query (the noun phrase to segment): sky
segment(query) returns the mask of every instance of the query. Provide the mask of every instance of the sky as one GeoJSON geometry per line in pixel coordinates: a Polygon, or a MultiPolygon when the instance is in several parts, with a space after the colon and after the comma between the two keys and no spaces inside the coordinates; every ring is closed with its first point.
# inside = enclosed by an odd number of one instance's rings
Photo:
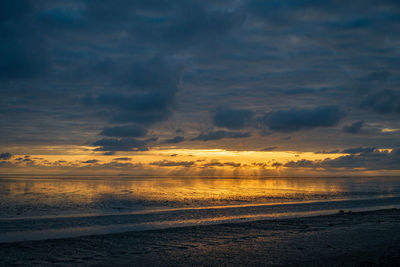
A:
{"type": "Polygon", "coordinates": [[[135,0],[94,1],[2,0],[0,4],[0,160],[0,174],[29,174],[216,175],[400,175],[400,2],[385,0],[326,1],[322,0],[177,1],[135,0]]]}

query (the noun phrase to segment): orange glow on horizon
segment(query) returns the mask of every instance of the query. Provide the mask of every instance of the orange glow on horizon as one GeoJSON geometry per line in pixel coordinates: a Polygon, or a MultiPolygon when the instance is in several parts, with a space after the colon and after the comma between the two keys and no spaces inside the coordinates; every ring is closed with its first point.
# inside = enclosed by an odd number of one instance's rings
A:
{"type": "Polygon", "coordinates": [[[53,147],[48,154],[14,155],[11,161],[13,165],[8,168],[3,168],[3,173],[41,173],[72,174],[137,175],[151,176],[156,175],[198,175],[213,176],[236,175],[275,176],[310,173],[311,169],[306,167],[298,168],[287,167],[285,164],[302,160],[317,162],[328,158],[332,159],[349,154],[335,153],[337,154],[290,151],[237,151],[221,149],[179,149],[175,148],[161,149],[153,149],[148,151],[132,152],[119,152],[114,155],[105,155],[101,152],[95,151],[93,147],[82,147],[77,146],[67,149],[68,154],[53,154],[54,151],[58,151],[60,147],[53,147]]]}

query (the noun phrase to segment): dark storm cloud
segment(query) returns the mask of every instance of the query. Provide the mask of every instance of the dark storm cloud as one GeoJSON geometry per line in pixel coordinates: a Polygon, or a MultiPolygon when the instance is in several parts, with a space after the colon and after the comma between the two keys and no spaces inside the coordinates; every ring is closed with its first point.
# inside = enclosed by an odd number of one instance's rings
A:
{"type": "Polygon", "coordinates": [[[311,10],[319,6],[318,1],[274,1],[276,0],[270,1],[254,0],[248,2],[247,7],[250,12],[254,15],[259,18],[265,23],[269,26],[278,27],[280,28],[292,26],[292,23],[298,20],[297,12],[302,9],[307,9],[311,10]]]}
{"type": "Polygon", "coordinates": [[[375,71],[366,75],[359,79],[362,81],[373,82],[383,82],[388,81],[391,76],[390,72],[386,71],[375,71]]]}
{"type": "Polygon", "coordinates": [[[236,132],[224,131],[220,130],[222,131],[214,131],[203,133],[196,137],[191,139],[193,141],[198,141],[196,140],[202,141],[219,140],[225,138],[246,138],[252,135],[248,132],[236,132]]]}
{"type": "Polygon", "coordinates": [[[177,162],[173,161],[163,160],[162,161],[158,161],[150,163],[150,165],[161,167],[190,167],[194,165],[194,162],[192,161],[181,161],[177,162]]]}
{"type": "Polygon", "coordinates": [[[166,144],[174,144],[183,142],[186,139],[182,136],[175,136],[175,137],[168,139],[164,140],[163,143],[166,144]]]}
{"type": "Polygon", "coordinates": [[[118,92],[114,93],[101,94],[95,97],[88,96],[83,100],[86,104],[93,107],[104,108],[111,111],[111,122],[132,122],[138,124],[148,125],[165,120],[170,116],[179,84],[182,68],[177,65],[160,58],[154,58],[147,61],[133,64],[127,72],[114,83],[126,89],[125,93],[118,92]]]}
{"type": "Polygon", "coordinates": [[[333,32],[338,30],[345,31],[358,30],[373,26],[377,18],[372,15],[368,16],[370,11],[374,11],[374,8],[378,8],[386,6],[393,8],[398,8],[398,4],[390,0],[379,3],[375,1],[354,1],[350,2],[340,1],[296,0],[283,1],[275,0],[270,1],[254,0],[247,3],[247,9],[255,16],[264,22],[268,29],[289,30],[293,28],[297,28],[314,29],[319,27],[309,23],[318,22],[323,25],[325,30],[329,30],[333,32]],[[364,6],[363,12],[357,12],[364,6]]]}
{"type": "MultiPolygon", "coordinates": [[[[136,93],[124,94],[104,94],[90,100],[90,103],[94,103],[94,107],[103,108],[109,111],[106,115],[110,115],[110,121],[114,123],[131,123],[147,125],[147,126],[167,119],[171,113],[171,106],[173,99],[173,95],[164,95],[153,92],[134,92],[136,93]]],[[[89,102],[86,98],[85,102],[89,102]]]]}
{"type": "Polygon", "coordinates": [[[12,157],[11,153],[7,152],[4,152],[0,153],[0,160],[7,160],[11,158],[12,157]]]}
{"type": "Polygon", "coordinates": [[[243,23],[244,17],[241,13],[234,9],[222,8],[217,9],[213,5],[213,1],[145,1],[138,1],[118,0],[111,8],[107,1],[87,1],[87,9],[86,13],[90,19],[106,26],[111,29],[123,27],[131,34],[139,39],[146,44],[151,45],[155,45],[164,50],[173,51],[189,49],[207,42],[218,40],[224,35],[243,23]]]}
{"type": "Polygon", "coordinates": [[[354,134],[356,134],[360,132],[362,127],[364,123],[364,121],[358,121],[348,125],[344,125],[343,127],[343,131],[347,133],[354,134]]]}
{"type": "Polygon", "coordinates": [[[100,134],[104,136],[115,137],[143,137],[146,135],[147,131],[145,128],[139,125],[126,125],[124,126],[107,127],[103,129],[103,130],[100,134]]]}
{"type": "Polygon", "coordinates": [[[394,149],[390,152],[386,151],[381,152],[376,150],[372,151],[363,152],[359,154],[355,154],[341,157],[334,159],[328,159],[324,160],[321,164],[324,168],[364,168],[368,170],[400,170],[400,149],[394,149]]]}
{"type": "Polygon", "coordinates": [[[362,101],[361,106],[362,107],[367,109],[371,109],[376,112],[384,114],[389,113],[400,113],[400,92],[397,92],[393,90],[381,90],[383,91],[376,92],[369,95],[362,101]]]}
{"type": "MultiPolygon", "coordinates": [[[[143,125],[145,131],[156,123],[167,120],[174,111],[176,97],[186,62],[179,53],[199,47],[207,43],[214,43],[243,23],[244,16],[234,8],[216,7],[213,2],[192,1],[117,1],[111,5],[106,1],[43,1],[34,3],[29,1],[1,1],[0,30],[4,39],[1,45],[0,60],[0,79],[17,80],[37,77],[46,70],[46,76],[41,76],[40,84],[57,84],[49,97],[52,101],[43,106],[49,114],[53,103],[72,101],[74,108],[80,108],[75,99],[81,97],[93,121],[107,119],[114,124],[134,123],[143,125]],[[69,87],[69,96],[76,96],[65,98],[65,87],[69,87]]],[[[29,104],[33,110],[39,99],[48,92],[43,89],[30,91],[28,100],[11,97],[15,106],[16,99],[25,106],[29,104]]],[[[138,137],[140,133],[131,134],[122,128],[104,127],[102,135],[114,137],[138,137]]],[[[24,108],[19,113],[28,113],[30,109],[24,108]]],[[[71,112],[66,108],[62,112],[71,112]]]]}
{"type": "Polygon", "coordinates": [[[293,108],[289,110],[281,110],[268,113],[264,118],[265,122],[271,130],[285,132],[291,132],[298,131],[304,129],[309,129],[319,127],[325,127],[336,126],[344,115],[342,111],[336,106],[322,106],[312,109],[303,109],[293,108]]]}
{"type": "Polygon", "coordinates": [[[372,149],[367,149],[358,153],[357,153],[332,159],[328,158],[321,161],[313,161],[307,160],[291,161],[285,164],[284,167],[301,168],[312,168],[335,169],[343,169],[352,170],[356,168],[360,168],[368,170],[400,170],[400,149],[393,149],[391,152],[387,151],[380,151],[372,149]]]}
{"type": "Polygon", "coordinates": [[[147,61],[141,62],[136,62],[130,66],[128,70],[117,79],[114,83],[126,86],[130,89],[148,90],[163,94],[170,94],[177,90],[177,87],[180,81],[182,66],[173,62],[168,60],[168,58],[156,57],[147,61]]]}
{"type": "Polygon", "coordinates": [[[37,15],[38,23],[43,26],[51,30],[79,30],[79,28],[85,27],[85,20],[81,11],[82,10],[76,9],[57,7],[59,8],[50,8],[41,12],[37,15]]]}
{"type": "Polygon", "coordinates": [[[157,140],[154,138],[152,138],[144,140],[140,140],[132,138],[122,138],[120,139],[102,139],[97,141],[93,143],[93,146],[97,146],[96,151],[144,151],[148,150],[148,145],[157,140]]]}
{"type": "Polygon", "coordinates": [[[237,109],[218,107],[215,114],[213,118],[214,125],[216,126],[225,128],[233,130],[237,130],[242,129],[247,125],[250,123],[254,114],[251,110],[237,109]]]}
{"type": "Polygon", "coordinates": [[[35,27],[34,20],[31,15],[34,10],[33,3],[29,1],[21,1],[5,0],[0,2],[0,33],[2,37],[2,41],[0,44],[0,80],[14,80],[31,78],[39,74],[43,73],[48,65],[47,50],[44,39],[41,35],[40,30],[35,27]]]}
{"type": "Polygon", "coordinates": [[[377,148],[373,147],[358,147],[356,148],[350,148],[342,150],[341,153],[347,153],[352,154],[363,153],[376,151],[374,150],[377,148]]]}
{"type": "Polygon", "coordinates": [[[198,44],[207,40],[219,39],[223,35],[242,23],[244,18],[243,15],[235,11],[236,10],[231,11],[227,9],[223,10],[212,9],[208,9],[201,5],[194,2],[192,3],[186,3],[182,5],[180,13],[173,21],[172,27],[167,31],[165,36],[170,42],[179,47],[185,47],[198,44]]]}
{"type": "Polygon", "coordinates": [[[325,151],[317,152],[314,153],[321,154],[340,154],[338,153],[344,154],[342,153],[349,154],[356,154],[364,152],[372,152],[378,148],[374,147],[351,147],[353,148],[348,148],[341,150],[337,149],[329,151],[325,151]]]}
{"type": "Polygon", "coordinates": [[[29,12],[32,7],[29,1],[22,1],[24,0],[19,1],[5,0],[0,2],[0,20],[1,22],[8,21],[16,21],[21,20],[25,16],[30,13],[29,12]]]}
{"type": "MultiPolygon", "coordinates": [[[[0,2],[0,32],[2,39],[0,46],[0,145],[20,147],[33,144],[78,145],[94,143],[99,133],[111,138],[95,142],[101,144],[98,149],[110,155],[119,150],[146,150],[153,141],[139,140],[149,133],[163,133],[167,136],[183,136],[183,132],[174,132],[179,127],[187,134],[209,127],[209,111],[217,110],[211,123],[226,130],[200,134],[195,140],[215,140],[250,136],[254,131],[261,132],[249,141],[247,149],[260,150],[260,144],[275,138],[280,142],[289,131],[296,142],[284,142],[278,146],[281,150],[335,149],[328,144],[343,144],[340,148],[354,146],[354,136],[350,134],[327,134],[329,126],[336,126],[346,110],[346,122],[368,121],[369,129],[377,125],[382,128],[399,129],[399,121],[395,116],[400,112],[398,44],[400,40],[400,2],[387,0],[343,1],[289,0],[211,1],[115,0],[112,5],[107,1],[72,0],[68,1],[17,1],[5,0],[0,2]],[[271,111],[257,127],[252,123],[253,114],[259,115],[266,110],[271,111]],[[245,130],[249,133],[231,132],[227,130],[245,130]],[[140,125],[136,131],[128,125],[140,125]],[[218,108],[224,103],[231,108],[218,108]],[[298,130],[311,129],[305,133],[298,130]]],[[[396,134],[366,131],[357,138],[357,146],[391,147],[400,144],[396,134]]],[[[343,131],[356,134],[362,127],[355,124],[344,126],[343,131]]],[[[234,149],[238,148],[234,139],[222,142],[225,148],[234,149]]],[[[174,137],[160,144],[177,143],[181,138],[174,137]]]]}

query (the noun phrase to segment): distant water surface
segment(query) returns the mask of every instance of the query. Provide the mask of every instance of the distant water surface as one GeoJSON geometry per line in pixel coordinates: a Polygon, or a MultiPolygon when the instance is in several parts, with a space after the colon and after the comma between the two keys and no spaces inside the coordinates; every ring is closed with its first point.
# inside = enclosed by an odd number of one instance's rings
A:
{"type": "Polygon", "coordinates": [[[243,177],[239,178],[219,177],[90,177],[2,176],[0,180],[0,242],[10,242],[24,240],[64,237],[173,227],[180,226],[240,221],[326,214],[336,212],[340,209],[349,210],[364,210],[397,207],[400,203],[400,177],[346,177],[336,178],[328,177],[296,178],[292,177],[280,178],[265,178],[243,177]]]}

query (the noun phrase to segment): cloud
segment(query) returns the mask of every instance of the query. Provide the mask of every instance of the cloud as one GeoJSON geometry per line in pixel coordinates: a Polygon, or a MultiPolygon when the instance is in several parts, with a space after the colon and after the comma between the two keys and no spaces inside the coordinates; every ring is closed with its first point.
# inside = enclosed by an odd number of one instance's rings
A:
{"type": "Polygon", "coordinates": [[[267,163],[263,162],[254,162],[250,164],[253,166],[257,166],[258,167],[265,168],[269,166],[267,163]]]}
{"type": "Polygon", "coordinates": [[[360,169],[369,170],[400,170],[400,149],[394,149],[391,151],[382,151],[371,149],[361,149],[357,151],[355,149],[351,155],[342,156],[334,159],[327,158],[327,159],[316,161],[305,160],[293,161],[288,162],[284,165],[285,167],[298,168],[322,168],[327,170],[332,169],[339,169],[356,170],[360,169]]]}
{"type": "Polygon", "coordinates": [[[66,170],[75,172],[77,170],[87,170],[94,171],[99,170],[116,169],[121,170],[119,169],[127,170],[131,168],[136,168],[144,166],[142,163],[137,163],[123,162],[113,161],[104,163],[100,163],[100,161],[95,159],[91,159],[86,161],[79,162],[75,161],[72,162],[64,160],[60,160],[52,162],[47,161],[42,159],[36,162],[32,160],[28,157],[25,157],[15,163],[8,161],[0,161],[0,167],[13,168],[23,168],[26,166],[33,167],[37,167],[41,170],[47,170],[51,171],[52,167],[61,170],[66,170]]]}
{"type": "Polygon", "coordinates": [[[179,129],[175,130],[175,131],[177,135],[181,135],[184,134],[184,130],[182,129],[179,129]]]}
{"type": "Polygon", "coordinates": [[[241,166],[241,163],[231,162],[224,162],[223,164],[226,166],[235,167],[236,168],[241,166]]]}
{"type": "Polygon", "coordinates": [[[149,127],[156,123],[168,119],[172,113],[176,94],[178,90],[182,72],[183,70],[182,65],[171,59],[166,58],[162,56],[158,56],[150,59],[135,62],[123,73],[114,79],[114,86],[119,87],[115,92],[103,93],[93,96],[87,95],[82,101],[89,107],[101,110],[105,113],[111,123],[130,123],[130,125],[104,128],[101,134],[106,136],[119,137],[140,137],[145,136],[149,127]]]}
{"type": "Polygon", "coordinates": [[[241,166],[241,163],[231,162],[226,162],[222,163],[218,161],[214,161],[212,162],[206,163],[201,166],[206,168],[213,167],[224,167],[229,166],[227,167],[237,168],[241,166]]]}
{"type": "Polygon", "coordinates": [[[218,107],[215,114],[213,118],[214,125],[218,127],[221,127],[233,130],[237,130],[242,129],[251,121],[254,115],[254,114],[251,110],[237,109],[226,108],[218,107]]]}
{"type": "Polygon", "coordinates": [[[400,170],[400,149],[393,149],[391,152],[387,151],[379,151],[375,150],[362,152],[358,154],[354,154],[346,156],[342,156],[338,158],[334,159],[326,159],[321,162],[321,166],[327,169],[332,168],[345,168],[349,169],[356,168],[363,168],[367,170],[400,170]]]}
{"type": "Polygon", "coordinates": [[[370,82],[378,82],[387,81],[390,77],[391,76],[390,72],[386,71],[374,71],[370,73],[369,73],[361,78],[360,80],[370,82]]]}
{"type": "Polygon", "coordinates": [[[272,151],[278,148],[275,146],[269,146],[271,147],[267,147],[261,150],[262,151],[272,151]]]}
{"type": "Polygon", "coordinates": [[[274,162],[270,165],[273,167],[277,168],[283,166],[283,163],[278,162],[274,162]]]}
{"type": "Polygon", "coordinates": [[[150,163],[150,165],[161,167],[190,167],[195,164],[194,163],[193,161],[181,161],[177,162],[173,161],[163,160],[162,161],[158,161],[150,163]]]}
{"type": "Polygon", "coordinates": [[[127,162],[119,162],[111,161],[113,162],[109,162],[101,164],[97,166],[96,165],[96,169],[100,168],[109,169],[107,168],[116,169],[122,169],[137,168],[142,167],[142,163],[135,163],[135,164],[127,162]]]}
{"type": "Polygon", "coordinates": [[[281,110],[273,112],[266,114],[264,118],[265,122],[271,130],[285,132],[291,132],[298,131],[304,129],[309,129],[319,127],[327,127],[336,126],[339,122],[344,116],[343,112],[339,108],[338,106],[321,106],[311,109],[303,109],[293,108],[289,110],[281,110]]]}
{"type": "Polygon", "coordinates": [[[170,116],[175,94],[175,91],[169,92],[143,91],[145,92],[133,91],[135,92],[123,94],[119,93],[109,94],[102,94],[95,98],[86,98],[85,102],[95,107],[104,108],[112,112],[108,113],[111,115],[110,121],[116,123],[133,123],[145,125],[150,125],[165,120],[170,116]]]}
{"type": "Polygon", "coordinates": [[[26,164],[26,166],[34,166],[36,163],[36,161],[32,159],[31,159],[29,155],[25,155],[24,157],[19,157],[15,159],[16,161],[16,165],[18,165],[22,163],[26,164]]]}
{"type": "Polygon", "coordinates": [[[100,161],[96,159],[92,159],[90,160],[84,161],[81,163],[92,164],[97,163],[100,161]]]}
{"type": "Polygon", "coordinates": [[[181,2],[178,9],[178,13],[171,22],[172,22],[170,26],[163,35],[165,41],[169,42],[169,48],[172,49],[186,49],[193,46],[197,46],[200,44],[212,42],[219,39],[228,33],[233,29],[241,25],[244,21],[244,16],[238,11],[234,9],[223,9],[209,8],[205,5],[192,2],[191,3],[185,2],[186,3],[181,2]]]}
{"type": "Polygon", "coordinates": [[[153,142],[156,141],[156,138],[152,138],[144,140],[140,140],[132,138],[122,138],[120,139],[105,139],[97,140],[97,141],[93,143],[93,146],[99,147],[94,150],[97,151],[144,151],[148,150],[148,145],[153,142]]]}
{"type": "Polygon", "coordinates": [[[338,149],[334,149],[336,150],[326,151],[319,151],[313,153],[320,154],[332,154],[343,153],[338,149]]]}
{"type": "Polygon", "coordinates": [[[349,148],[341,150],[337,149],[329,151],[320,151],[314,153],[318,154],[344,154],[356,154],[366,152],[372,152],[376,150],[376,147],[352,147],[354,148],[349,148]]]}
{"type": "Polygon", "coordinates": [[[0,160],[8,160],[12,157],[11,153],[7,152],[3,152],[1,153],[0,154],[0,160]]]}
{"type": "Polygon", "coordinates": [[[362,101],[360,106],[363,108],[370,109],[378,113],[384,114],[393,113],[400,113],[400,93],[393,90],[382,90],[377,92],[376,92],[369,95],[362,101]]]}
{"type": "Polygon", "coordinates": [[[175,137],[168,139],[164,140],[163,143],[166,144],[174,144],[183,142],[186,139],[182,136],[175,136],[175,137]]]}
{"type": "Polygon", "coordinates": [[[38,29],[34,26],[35,22],[32,13],[35,10],[33,5],[28,1],[21,1],[3,0],[0,5],[0,33],[2,37],[2,41],[0,44],[0,80],[21,80],[32,78],[42,73],[48,67],[48,60],[47,49],[44,38],[38,29]]]}
{"type": "Polygon", "coordinates": [[[104,136],[115,137],[143,137],[147,134],[147,130],[143,127],[139,125],[126,125],[124,126],[107,127],[103,129],[103,130],[100,134],[104,136]]]}
{"type": "Polygon", "coordinates": [[[364,121],[358,121],[349,125],[345,125],[343,126],[343,130],[345,133],[356,134],[360,132],[362,127],[364,123],[364,121]]]}
{"type": "Polygon", "coordinates": [[[258,133],[262,136],[269,136],[273,133],[272,132],[264,130],[262,131],[261,131],[258,133]]]}
{"type": "MultiPolygon", "coordinates": [[[[281,150],[321,150],[330,144],[341,144],[342,147],[357,146],[390,147],[400,145],[394,134],[367,131],[355,140],[350,134],[329,133],[321,127],[335,126],[335,117],[323,109],[315,111],[312,105],[336,105],[339,110],[347,110],[346,127],[359,119],[358,103],[367,110],[375,111],[389,116],[378,116],[364,111],[362,119],[383,128],[398,128],[396,114],[398,114],[400,84],[396,70],[400,67],[395,54],[400,38],[398,32],[399,1],[138,1],[138,0],[115,0],[112,6],[106,1],[74,0],[74,1],[0,1],[0,32],[3,40],[0,45],[0,147],[63,146],[92,143],[98,138],[114,139],[109,149],[135,150],[148,149],[151,142],[144,142],[147,135],[142,132],[161,133],[171,144],[181,140],[169,137],[191,135],[198,129],[208,129],[210,111],[217,111],[210,115],[215,129],[203,131],[198,140],[229,138],[232,134],[216,134],[214,131],[246,130],[246,126],[254,126],[252,112],[270,111],[259,128],[248,127],[248,135],[255,134],[253,138],[246,139],[246,149],[257,150],[275,141],[281,150]],[[143,131],[124,131],[129,125],[138,125],[143,131]],[[291,135],[296,142],[288,142],[279,138],[291,135]],[[311,129],[309,132],[290,133],[298,130],[311,129]],[[133,144],[130,138],[147,144],[133,144]],[[226,102],[227,107],[215,108],[226,102]],[[174,132],[177,127],[185,132],[174,132]],[[102,138],[95,137],[102,132],[102,138]]],[[[244,148],[237,139],[217,141],[211,146],[234,150],[244,148]]],[[[198,144],[185,143],[186,148],[198,147],[198,144]]],[[[115,151],[103,151],[104,154],[115,154],[115,151]]]]}
{"type": "Polygon", "coordinates": [[[304,159],[297,161],[290,161],[283,165],[284,167],[297,168],[308,168],[317,167],[317,164],[312,161],[304,159]]]}
{"type": "Polygon", "coordinates": [[[129,161],[132,159],[128,157],[121,157],[119,158],[115,158],[112,160],[117,161],[129,161]]]}
{"type": "Polygon", "coordinates": [[[44,10],[37,15],[38,20],[38,24],[51,30],[79,30],[79,27],[85,27],[85,19],[82,13],[82,9],[78,8],[69,8],[55,7],[57,8],[52,8],[44,10]]]}
{"type": "Polygon", "coordinates": [[[217,8],[213,7],[212,2],[200,1],[132,1],[120,0],[111,7],[106,1],[87,2],[86,11],[88,18],[110,30],[117,30],[122,27],[138,40],[149,46],[155,46],[161,50],[167,51],[171,53],[182,50],[186,50],[219,40],[235,28],[241,25],[244,21],[244,16],[234,8],[217,8]]]}
{"type": "Polygon", "coordinates": [[[374,147],[368,147],[364,148],[362,147],[357,147],[355,148],[350,148],[342,150],[341,153],[357,154],[360,153],[369,153],[375,151],[376,148],[374,147]]]}
{"type": "Polygon", "coordinates": [[[246,138],[252,135],[248,132],[232,132],[226,131],[220,130],[222,131],[213,131],[205,133],[201,133],[200,135],[196,137],[191,139],[193,141],[197,141],[197,140],[201,141],[205,141],[218,140],[225,138],[246,138]]]}
{"type": "Polygon", "coordinates": [[[167,95],[170,94],[174,94],[180,82],[183,69],[182,65],[170,58],[162,56],[156,56],[145,61],[133,63],[127,71],[117,78],[119,79],[115,81],[116,84],[127,87],[127,89],[148,90],[167,95]]]}
{"type": "Polygon", "coordinates": [[[7,161],[0,161],[0,168],[11,168],[16,167],[16,164],[11,163],[13,162],[7,161]]]}

